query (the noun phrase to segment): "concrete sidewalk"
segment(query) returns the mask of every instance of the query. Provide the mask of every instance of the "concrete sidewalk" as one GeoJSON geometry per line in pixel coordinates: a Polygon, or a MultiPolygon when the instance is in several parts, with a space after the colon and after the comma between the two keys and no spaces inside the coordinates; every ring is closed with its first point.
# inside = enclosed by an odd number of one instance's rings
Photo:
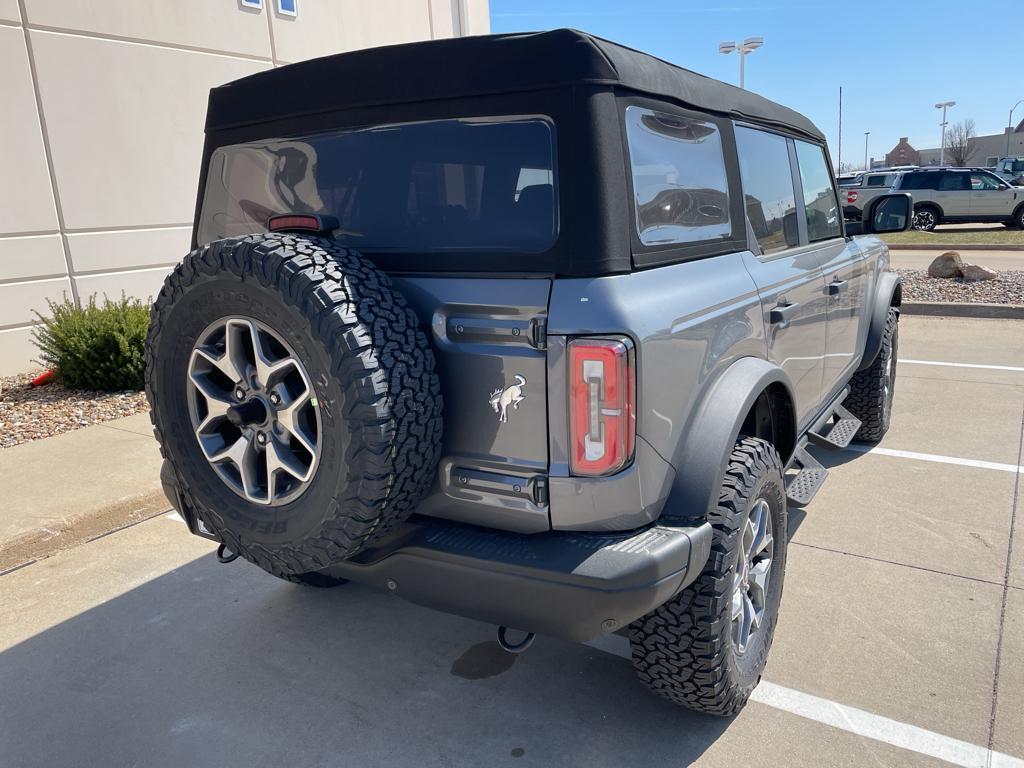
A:
{"type": "Polygon", "coordinates": [[[153,436],[148,412],[9,448],[0,451],[0,477],[4,477],[5,487],[0,504],[0,573],[123,526],[144,519],[169,508],[159,483],[160,454],[153,436]]]}

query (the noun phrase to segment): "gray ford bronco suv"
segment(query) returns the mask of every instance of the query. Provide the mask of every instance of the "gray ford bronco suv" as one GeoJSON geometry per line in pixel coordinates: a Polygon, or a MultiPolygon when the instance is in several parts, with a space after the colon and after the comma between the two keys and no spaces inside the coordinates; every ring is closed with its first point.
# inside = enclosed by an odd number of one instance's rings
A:
{"type": "Polygon", "coordinates": [[[858,222],[843,222],[824,137],[804,116],[757,96],[584,33],[561,30],[416,43],[336,55],[249,76],[211,91],[191,253],[170,273],[152,310],[146,378],[167,493],[193,533],[216,540],[222,561],[241,556],[279,578],[319,587],[358,581],[427,606],[498,625],[503,648],[521,651],[536,632],[583,642],[612,631],[627,633],[638,675],[654,692],[681,705],[720,715],[738,712],[761,677],[779,613],[787,546],[787,505],[806,504],[828,474],[806,449],[881,439],[891,415],[901,288],[881,240],[853,235],[906,229],[912,216],[909,195],[883,195],[858,222]]]}

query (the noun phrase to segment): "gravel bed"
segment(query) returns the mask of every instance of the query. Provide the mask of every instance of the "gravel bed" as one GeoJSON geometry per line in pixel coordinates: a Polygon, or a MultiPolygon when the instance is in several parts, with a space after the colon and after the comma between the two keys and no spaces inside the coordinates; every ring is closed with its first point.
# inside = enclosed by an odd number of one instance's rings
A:
{"type": "Polygon", "coordinates": [[[56,381],[33,389],[29,383],[40,371],[11,377],[0,377],[0,449],[74,430],[82,427],[147,411],[149,407],[143,392],[99,392],[67,389],[56,381]]]}
{"type": "Polygon", "coordinates": [[[960,278],[941,279],[928,277],[926,270],[896,269],[902,279],[904,301],[969,303],[1014,304],[1024,304],[1024,271],[1000,271],[998,279],[978,282],[966,282],[960,278]]]}

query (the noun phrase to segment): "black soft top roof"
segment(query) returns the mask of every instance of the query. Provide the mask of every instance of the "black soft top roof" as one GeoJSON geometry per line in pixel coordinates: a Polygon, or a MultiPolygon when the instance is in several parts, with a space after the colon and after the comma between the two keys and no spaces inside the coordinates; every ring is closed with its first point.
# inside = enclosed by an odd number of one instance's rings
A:
{"type": "Polygon", "coordinates": [[[578,84],[607,85],[676,101],[688,106],[791,130],[823,143],[823,134],[803,115],[750,92],[676,66],[649,55],[576,30],[561,29],[552,31],[457,38],[389,46],[323,57],[255,74],[211,90],[206,126],[207,132],[244,125],[352,108],[554,88],[578,84]]]}

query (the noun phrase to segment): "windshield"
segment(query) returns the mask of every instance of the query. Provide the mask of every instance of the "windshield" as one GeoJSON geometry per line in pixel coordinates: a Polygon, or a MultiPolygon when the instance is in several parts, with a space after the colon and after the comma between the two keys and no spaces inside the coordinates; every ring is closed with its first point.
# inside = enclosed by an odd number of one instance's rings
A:
{"type": "Polygon", "coordinates": [[[225,237],[266,231],[267,218],[279,213],[315,213],[335,216],[341,225],[335,236],[344,244],[366,250],[413,252],[448,250],[544,251],[554,243],[557,228],[553,125],[540,117],[431,121],[289,138],[276,138],[218,148],[211,157],[198,234],[200,244],[225,237]]]}

